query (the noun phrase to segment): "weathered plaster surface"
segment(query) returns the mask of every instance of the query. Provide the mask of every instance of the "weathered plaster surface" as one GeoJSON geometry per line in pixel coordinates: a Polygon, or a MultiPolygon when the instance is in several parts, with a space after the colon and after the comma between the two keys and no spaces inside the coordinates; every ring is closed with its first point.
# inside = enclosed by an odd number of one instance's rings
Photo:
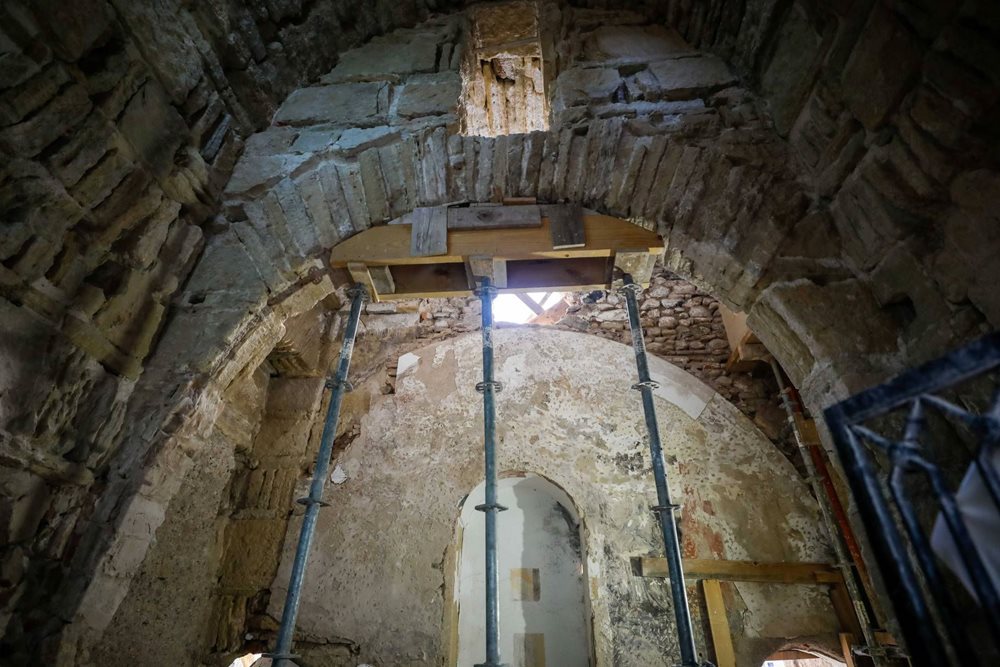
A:
{"type": "MultiPolygon", "coordinates": [[[[321,514],[300,615],[300,627],[306,635],[348,638],[359,645],[358,661],[398,665],[436,663],[443,654],[446,635],[445,563],[454,543],[460,501],[481,481],[482,419],[480,397],[472,388],[481,378],[480,336],[471,334],[416,350],[419,361],[396,379],[396,394],[373,397],[357,438],[335,459],[349,479],[329,490],[330,507],[321,514]]],[[[634,357],[629,347],[579,333],[519,328],[496,331],[497,377],[505,386],[498,400],[499,468],[540,473],[563,488],[575,502],[584,525],[598,665],[672,665],[669,593],[663,582],[633,576],[629,556],[661,554],[662,548],[649,506],[655,502],[638,395],[628,389],[634,381],[634,357]]],[[[771,561],[829,560],[814,504],[790,463],[741,413],[694,378],[652,358],[652,371],[673,390],[656,401],[673,493],[682,504],[684,556],[771,561]],[[687,412],[696,401],[704,402],[696,419],[687,412]]],[[[743,599],[751,619],[746,632],[786,637],[834,630],[834,622],[818,593],[782,590],[743,599]],[[763,609],[770,606],[788,611],[778,624],[763,609]]],[[[270,614],[279,615],[299,522],[290,522],[282,563],[272,588],[270,614]]]]}

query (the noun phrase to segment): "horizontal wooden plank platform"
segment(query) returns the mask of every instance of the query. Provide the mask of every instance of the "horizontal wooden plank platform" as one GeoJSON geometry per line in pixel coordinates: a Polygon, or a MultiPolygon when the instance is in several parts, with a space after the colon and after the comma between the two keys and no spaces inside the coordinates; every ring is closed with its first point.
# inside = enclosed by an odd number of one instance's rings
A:
{"type": "MultiPolygon", "coordinates": [[[[489,277],[501,293],[572,291],[607,289],[622,271],[629,273],[638,284],[648,283],[653,263],[665,250],[658,235],[619,218],[595,214],[578,217],[579,207],[572,209],[573,220],[562,222],[575,227],[573,247],[561,247],[565,239],[553,239],[552,230],[561,221],[543,217],[540,226],[466,229],[442,229],[440,208],[417,210],[428,219],[417,218],[417,235],[412,224],[395,224],[372,227],[340,243],[332,252],[330,262],[334,269],[348,269],[352,280],[364,284],[375,301],[441,297],[470,296],[477,282],[489,277]],[[438,233],[444,238],[431,238],[438,233]]],[[[530,207],[493,207],[509,217],[530,207]]],[[[554,215],[570,209],[565,206],[547,206],[542,209],[554,215]]],[[[538,206],[532,208],[537,218],[538,206]]]]}
{"type": "Polygon", "coordinates": [[[483,255],[509,260],[611,257],[619,250],[637,251],[642,250],[656,254],[663,253],[663,243],[655,233],[615,217],[595,214],[583,216],[583,220],[586,242],[581,247],[553,249],[549,218],[543,217],[540,227],[473,230],[449,229],[447,233],[447,254],[419,257],[411,255],[411,224],[383,225],[372,227],[341,242],[332,250],[330,262],[334,268],[346,268],[348,262],[361,262],[371,266],[397,266],[401,265],[462,263],[469,255],[483,255]]]}

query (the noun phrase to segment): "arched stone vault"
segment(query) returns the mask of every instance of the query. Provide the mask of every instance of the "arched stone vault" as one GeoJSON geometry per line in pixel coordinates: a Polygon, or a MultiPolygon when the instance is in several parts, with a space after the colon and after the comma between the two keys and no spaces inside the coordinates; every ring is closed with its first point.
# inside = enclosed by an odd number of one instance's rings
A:
{"type": "MultiPolygon", "coordinates": [[[[561,37],[550,45],[553,126],[550,132],[485,140],[457,137],[458,118],[437,106],[442,89],[455,90],[451,56],[443,67],[446,41],[458,53],[462,32],[456,19],[434,19],[441,46],[431,70],[350,83],[377,95],[361,122],[338,112],[320,132],[306,132],[313,119],[288,114],[327,85],[310,86],[289,96],[270,128],[250,138],[291,90],[324,74],[348,47],[460,3],[300,3],[158,3],[156,7],[89,0],[66,5],[7,3],[3,9],[4,79],[2,204],[5,214],[0,290],[6,319],[23,337],[5,342],[16,362],[4,393],[17,392],[19,408],[4,422],[5,462],[54,489],[43,528],[18,542],[32,554],[32,573],[14,585],[21,592],[33,576],[60,592],[51,598],[62,614],[78,605],[80,590],[60,583],[89,580],[110,534],[123,525],[142,476],[165,483],[178,471],[156,452],[185,460],[180,437],[212,414],[213,395],[279,334],[282,319],[331,293],[324,251],[341,237],[424,204],[493,197],[492,188],[578,202],[661,229],[672,268],[750,314],[755,328],[815,406],[935,354],[999,322],[996,151],[999,18],[981,1],[890,7],[882,2],[813,3],[600,3],[600,10],[543,4],[542,25],[561,37]],[[631,30],[666,23],[704,54],[675,52],[635,72],[635,63],[586,58],[601,25],[631,30]],[[703,66],[722,78],[677,92],[665,64],[703,66]],[[410,163],[414,173],[394,180],[386,165],[410,163]],[[421,82],[434,84],[434,95],[405,99],[421,82]],[[225,216],[213,217],[227,179],[225,216]],[[24,363],[44,358],[42,373],[24,363]],[[228,178],[247,138],[240,167],[228,178]]],[[[59,629],[50,619],[36,626],[38,639],[59,629]]]]}

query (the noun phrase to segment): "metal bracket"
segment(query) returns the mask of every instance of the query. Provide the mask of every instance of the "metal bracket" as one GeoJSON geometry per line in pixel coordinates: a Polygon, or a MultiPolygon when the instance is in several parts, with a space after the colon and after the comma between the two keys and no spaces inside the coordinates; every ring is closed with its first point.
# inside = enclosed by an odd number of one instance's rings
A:
{"type": "Polygon", "coordinates": [[[629,291],[633,292],[636,296],[640,295],[644,288],[639,284],[630,282],[622,285],[615,290],[619,294],[624,295],[629,291]]]}
{"type": "MultiPolygon", "coordinates": [[[[324,384],[324,388],[331,390],[335,389],[338,385],[336,379],[331,378],[326,380],[324,384]]],[[[340,383],[339,384],[343,387],[344,391],[349,393],[355,389],[352,383],[346,380],[345,380],[340,383]]]]}
{"type": "Polygon", "coordinates": [[[366,288],[361,283],[355,283],[355,285],[348,289],[346,293],[349,296],[353,298],[360,293],[362,303],[366,303],[370,301],[371,297],[366,288]]]}
{"type": "Polygon", "coordinates": [[[304,497],[296,500],[294,503],[306,506],[314,505],[318,505],[322,507],[327,507],[331,505],[325,501],[319,500],[314,500],[308,497],[304,497]]]}
{"type": "Polygon", "coordinates": [[[506,511],[508,508],[504,506],[497,503],[489,504],[484,504],[486,503],[475,506],[475,510],[483,512],[496,511],[506,511]]]}
{"type": "Polygon", "coordinates": [[[485,286],[481,285],[474,290],[474,295],[482,299],[484,295],[491,297],[496,294],[498,290],[494,285],[490,284],[485,286]]]}
{"type": "Polygon", "coordinates": [[[665,511],[673,512],[681,509],[682,505],[678,504],[672,504],[668,505],[654,505],[649,507],[651,511],[658,514],[665,511]]]}
{"type": "Polygon", "coordinates": [[[498,381],[490,381],[488,382],[481,382],[477,383],[475,388],[478,393],[485,393],[487,386],[492,387],[494,393],[500,393],[503,389],[503,384],[498,381]]]}
{"type": "Polygon", "coordinates": [[[644,388],[649,388],[654,390],[660,387],[659,383],[653,380],[647,380],[645,381],[641,381],[632,385],[631,388],[634,390],[640,390],[644,388]]]}

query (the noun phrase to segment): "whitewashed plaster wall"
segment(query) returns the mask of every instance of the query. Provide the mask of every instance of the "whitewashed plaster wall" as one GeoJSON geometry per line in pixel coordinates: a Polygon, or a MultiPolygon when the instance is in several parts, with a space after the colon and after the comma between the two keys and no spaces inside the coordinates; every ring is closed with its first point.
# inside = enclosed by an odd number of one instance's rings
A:
{"type": "MultiPolygon", "coordinates": [[[[448,651],[456,528],[461,501],[482,478],[482,405],[474,386],[481,378],[481,339],[476,333],[417,349],[415,362],[401,370],[394,394],[353,401],[363,412],[360,435],[335,458],[347,480],[331,486],[319,524],[304,589],[298,630],[305,636],[347,638],[358,646],[357,663],[404,665],[442,664],[448,651]]],[[[631,347],[582,334],[529,327],[496,331],[496,375],[505,388],[498,398],[499,470],[533,472],[554,481],[572,498],[582,519],[597,665],[648,667],[673,664],[676,656],[668,588],[663,581],[638,577],[631,572],[630,556],[662,555],[662,543],[649,507],[655,503],[639,395],[628,388],[636,379],[631,347]]],[[[790,464],[742,414],[701,382],[661,360],[651,358],[651,371],[661,386],[656,401],[667,466],[675,501],[681,502],[684,557],[784,561],[829,561],[814,501],[790,464]]],[[[747,646],[775,648],[789,638],[833,633],[837,629],[828,602],[818,588],[738,585],[733,607],[743,610],[736,638],[738,652],[747,646]]],[[[279,618],[300,518],[290,521],[281,565],[272,588],[269,612],[279,618]]],[[[700,612],[694,609],[699,649],[706,651],[700,612]]]]}

